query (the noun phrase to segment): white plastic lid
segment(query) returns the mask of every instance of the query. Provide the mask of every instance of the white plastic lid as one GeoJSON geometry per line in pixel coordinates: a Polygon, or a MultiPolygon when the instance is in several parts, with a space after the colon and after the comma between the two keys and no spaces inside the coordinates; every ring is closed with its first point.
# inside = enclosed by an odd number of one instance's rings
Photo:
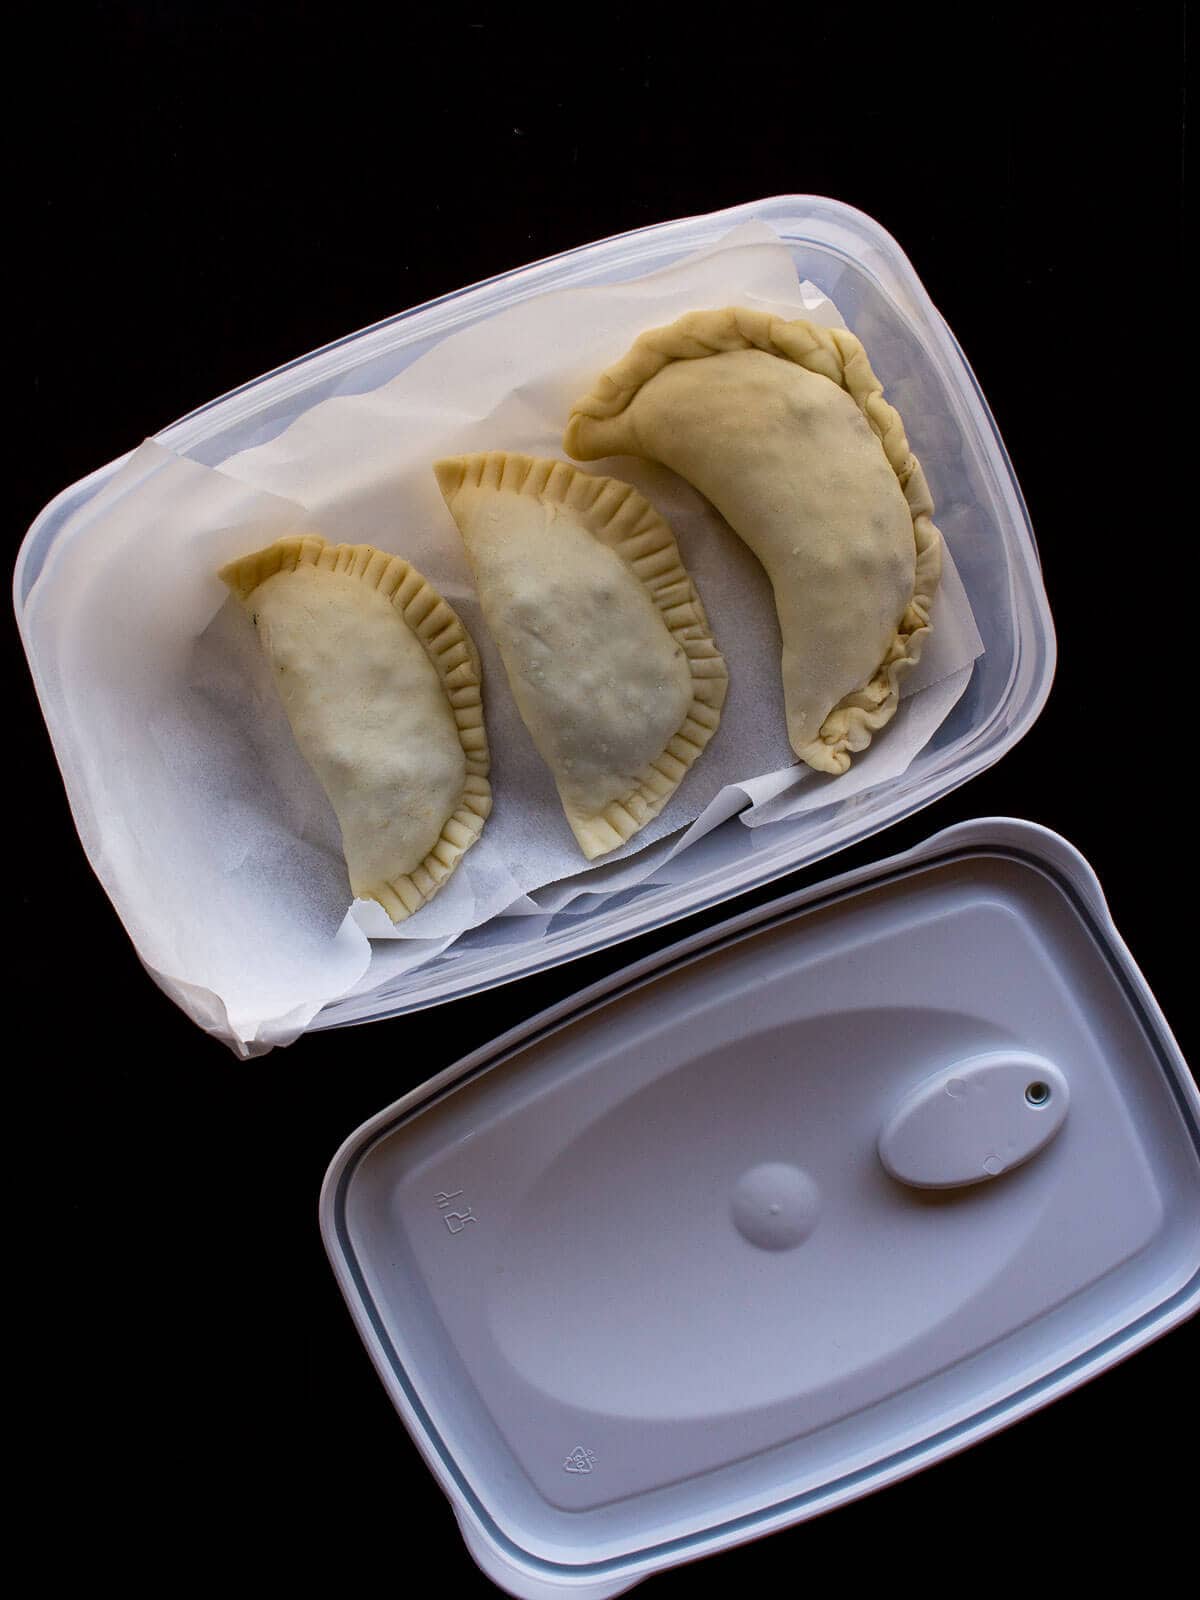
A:
{"type": "Polygon", "coordinates": [[[1030,824],[997,819],[955,827],[905,855],[765,906],[650,958],[470,1057],[358,1130],[331,1165],[321,1208],[328,1249],[355,1318],[397,1406],[453,1501],[471,1549],[495,1581],[519,1596],[616,1594],[652,1570],[799,1520],[927,1464],[1079,1383],[1188,1314],[1200,1299],[1200,1100],[1158,1009],[1113,928],[1091,869],[1065,841],[1030,824]]]}

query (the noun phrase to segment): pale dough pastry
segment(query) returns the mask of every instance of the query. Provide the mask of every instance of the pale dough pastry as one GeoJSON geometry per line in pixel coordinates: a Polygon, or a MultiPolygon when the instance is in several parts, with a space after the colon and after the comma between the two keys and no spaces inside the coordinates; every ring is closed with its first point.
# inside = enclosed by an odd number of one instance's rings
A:
{"type": "Polygon", "coordinates": [[[860,342],[851,334],[743,308],[690,313],[671,325],[644,333],[573,410],[564,438],[566,451],[582,461],[629,454],[662,462],[700,489],[759,558],[772,582],[782,638],[782,674],[790,743],[801,760],[824,772],[841,773],[897,711],[899,678],[920,656],[941,566],[941,542],[925,477],[908,444],[899,414],[886,402],[860,342]]]}
{"type": "Polygon", "coordinates": [[[498,646],[520,714],[555,781],[567,819],[586,858],[592,859],[618,847],[658,814],[716,730],[727,687],[726,666],[712,638],[703,608],[667,524],[630,485],[589,475],[565,463],[493,451],[437,461],[433,470],[466,545],[485,618],[498,646]]]}
{"type": "Polygon", "coordinates": [[[378,902],[396,923],[418,910],[437,892],[479,836],[491,807],[488,749],[482,711],[480,662],[474,646],[456,613],[407,561],[365,545],[330,545],[317,536],[287,538],[227,566],[219,574],[252,617],[299,748],[326,790],[339,821],[352,892],[378,902]]]}

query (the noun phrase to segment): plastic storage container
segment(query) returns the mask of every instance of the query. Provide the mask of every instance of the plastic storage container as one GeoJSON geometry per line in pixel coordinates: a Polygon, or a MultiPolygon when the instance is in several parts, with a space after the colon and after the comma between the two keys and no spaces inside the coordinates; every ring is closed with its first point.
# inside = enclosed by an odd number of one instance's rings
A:
{"type": "Polygon", "coordinates": [[[471,1553],[497,1584],[526,1600],[618,1594],[651,1572],[800,1521],[915,1471],[993,1432],[1103,1370],[1192,1313],[1200,1302],[1200,1098],[1161,1014],[1112,924],[1093,871],[1063,838],[1028,823],[996,818],[952,827],[910,852],[755,909],[615,974],[483,1048],[371,1120],[347,1141],[329,1169],[320,1210],[327,1249],[357,1325],[392,1399],[452,1503],[471,1553]]]}
{"type": "MultiPolygon", "coordinates": [[[[651,1572],[804,1519],[940,1459],[1079,1384],[1193,1312],[1200,1301],[1200,1100],[1158,1008],[1114,930],[1093,872],[1065,840],[1024,822],[963,823],[910,852],[759,907],[621,971],[483,1048],[371,1120],[342,1147],[327,1175],[320,1212],[329,1257],[382,1380],[454,1507],[470,1550],[490,1577],[524,1600],[617,1595],[651,1572]]],[[[952,531],[943,481],[934,480],[940,515],[985,645],[965,694],[905,775],[878,788],[751,831],[733,818],[680,858],[678,873],[609,899],[588,896],[531,934],[528,918],[489,923],[386,989],[329,1004],[312,1025],[333,1026],[459,998],[646,931],[825,856],[932,802],[1004,754],[1037,718],[1054,674],[1054,638],[1027,516],[1002,443],[964,357],[896,243],[866,216],[831,200],[785,196],[596,243],[403,314],[262,378],[165,429],[161,442],[210,466],[270,437],[324,397],[382,384],[442,338],[519,300],[568,285],[626,279],[668,265],[749,220],[766,221],[864,341],[921,457],[953,459],[952,531]]],[[[15,572],[18,617],[57,536],[119,468],[116,462],[61,494],[31,528],[15,572]]]]}
{"type": "MultiPolygon", "coordinates": [[[[377,990],[332,1001],[309,1026],[322,1027],[387,1016],[471,994],[651,930],[828,855],[927,805],[1002,756],[1027,730],[1044,704],[1054,670],[1054,637],[1028,519],[1004,446],[963,355],[895,241],[865,215],[832,200],[792,196],[760,201],[711,215],[659,225],[584,247],[417,308],[301,359],[196,411],[156,436],[169,448],[211,466],[280,432],[301,413],[332,394],[374,389],[444,338],[518,301],[562,287],[640,277],[715,242],[740,222],[767,222],[791,252],[798,270],[834,299],[851,327],[866,341],[876,371],[902,410],[914,450],[927,461],[940,452],[952,459],[957,490],[952,508],[935,474],[940,516],[985,645],[966,691],[938,733],[901,778],[843,801],[831,787],[829,803],[804,815],[750,830],[733,818],[688,850],[667,882],[652,880],[617,897],[584,897],[544,925],[542,918],[500,918],[467,933],[435,960],[377,990]]],[[[21,550],[14,579],[18,618],[58,533],[122,465],[115,462],[65,491],[37,518],[21,550]]]]}

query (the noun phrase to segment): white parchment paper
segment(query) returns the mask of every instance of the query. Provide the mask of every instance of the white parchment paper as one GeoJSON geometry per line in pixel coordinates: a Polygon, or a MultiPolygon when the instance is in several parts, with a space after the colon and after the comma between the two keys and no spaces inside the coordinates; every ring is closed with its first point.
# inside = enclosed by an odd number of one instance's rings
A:
{"type": "Polygon", "coordinates": [[[191,1016],[246,1055],[293,1039],[327,1001],[430,960],[464,931],[498,915],[544,914],[583,891],[628,889],[734,813],[754,828],[844,796],[901,774],[963,693],[982,642],[950,559],[934,606],[934,631],[895,720],[840,779],[798,768],[786,739],[774,605],[763,570],[703,499],[666,470],[625,458],[589,467],[633,481],[671,522],[730,669],[730,689],[719,733],[659,818],[597,868],[587,869],[561,812],[554,786],[519,718],[475,598],[461,544],[429,467],[437,455],[500,448],[558,456],[569,406],[640,332],[696,308],[738,303],[841,326],[836,307],[810,284],[799,284],[790,254],[762,224],[735,230],[719,247],[636,282],[561,291],[520,304],[452,335],[380,388],[319,403],[266,443],[207,468],[148,441],[59,535],[23,618],[34,670],[85,848],[149,970],[191,1016]],[[222,563],[305,526],[334,541],[369,542],[410,559],[459,611],[482,654],[495,807],[482,837],[436,900],[398,928],[374,904],[350,903],[335,816],[295,746],[250,625],[214,575],[222,563]]]}

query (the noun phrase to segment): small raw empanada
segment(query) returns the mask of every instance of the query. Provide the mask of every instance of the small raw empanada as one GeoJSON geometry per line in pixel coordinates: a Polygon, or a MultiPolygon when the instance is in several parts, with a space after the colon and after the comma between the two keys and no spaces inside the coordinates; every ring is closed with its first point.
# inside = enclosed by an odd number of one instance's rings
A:
{"type": "Polygon", "coordinates": [[[691,313],[670,326],[646,332],[573,410],[564,440],[567,452],[584,461],[629,454],[663,462],[702,491],[762,562],[773,585],[782,639],[782,673],[790,743],[799,757],[816,769],[840,774],[897,711],[899,675],[917,661],[929,630],[929,608],[940,576],[941,543],[925,478],[908,445],[900,416],[884,399],[861,344],[852,334],[745,308],[691,313]]]}
{"type": "Polygon", "coordinates": [[[621,845],[660,812],[717,728],[727,686],[726,666],[712,639],[702,605],[667,524],[630,485],[580,472],[566,463],[493,452],[438,460],[433,469],[466,545],[485,618],[497,643],[520,714],[555,780],[567,819],[586,857],[592,859],[621,845]]]}
{"type": "Polygon", "coordinates": [[[455,612],[407,561],[365,545],[330,545],[317,536],[287,538],[222,568],[220,575],[252,617],[299,748],[324,787],[338,817],[352,892],[378,902],[396,923],[407,918],[435,894],[479,836],[491,807],[488,749],[482,711],[480,663],[474,645],[455,612]]]}

